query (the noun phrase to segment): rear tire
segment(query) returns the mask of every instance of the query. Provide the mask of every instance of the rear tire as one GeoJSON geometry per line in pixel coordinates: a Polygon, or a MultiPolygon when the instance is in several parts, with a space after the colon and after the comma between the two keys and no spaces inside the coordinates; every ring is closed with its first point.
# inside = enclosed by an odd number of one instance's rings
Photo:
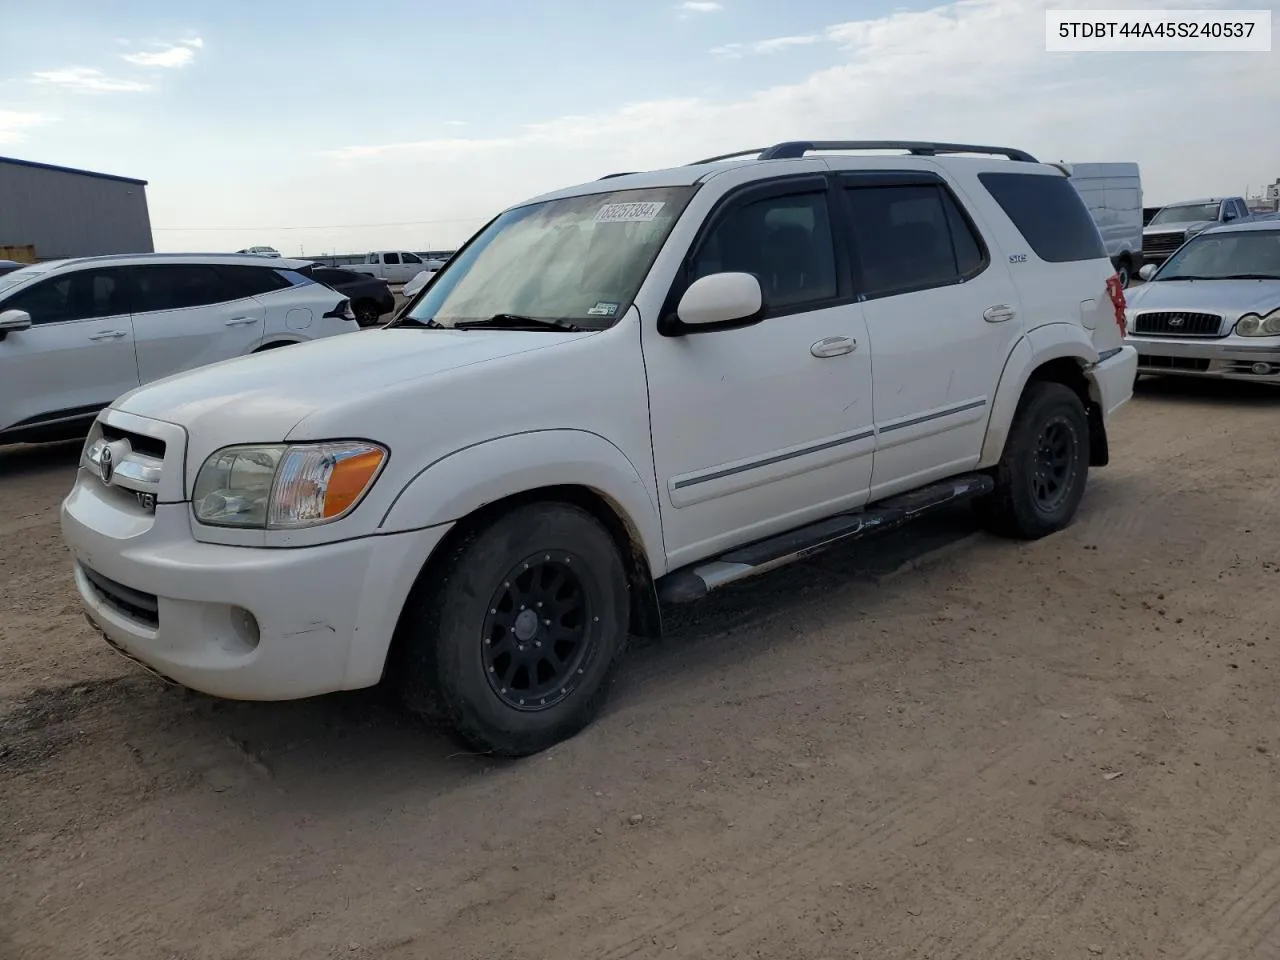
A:
{"type": "Polygon", "coordinates": [[[1090,444],[1087,414],[1078,395],[1066,385],[1054,382],[1034,382],[1028,385],[1020,402],[1001,459],[994,470],[995,490],[975,504],[982,520],[989,531],[1010,538],[1035,540],[1065,528],[1073,519],[1087,484],[1090,444]]]}
{"type": "Polygon", "coordinates": [[[598,715],[625,649],[628,626],[628,586],[622,559],[608,531],[589,513],[565,503],[539,503],[514,509],[461,538],[439,568],[433,570],[415,587],[402,618],[397,643],[402,653],[397,679],[404,702],[410,709],[446,723],[466,746],[505,758],[537,753],[579,732],[598,715]]]}
{"type": "Polygon", "coordinates": [[[359,326],[363,328],[376,325],[381,317],[377,303],[371,299],[361,299],[352,304],[352,310],[359,326]]]}
{"type": "Polygon", "coordinates": [[[1120,280],[1121,289],[1126,289],[1130,286],[1134,273],[1131,262],[1126,258],[1121,260],[1116,268],[1116,272],[1120,280]]]}

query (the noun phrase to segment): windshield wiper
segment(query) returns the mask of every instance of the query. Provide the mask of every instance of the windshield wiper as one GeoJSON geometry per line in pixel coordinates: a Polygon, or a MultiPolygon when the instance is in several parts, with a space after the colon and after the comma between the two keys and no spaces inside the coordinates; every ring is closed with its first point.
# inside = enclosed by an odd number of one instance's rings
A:
{"type": "Polygon", "coordinates": [[[458,330],[488,328],[493,329],[528,330],[541,330],[550,329],[574,332],[582,332],[584,328],[568,320],[557,318],[539,318],[507,313],[500,313],[483,320],[460,321],[453,324],[453,328],[458,330]]]}
{"type": "Polygon", "coordinates": [[[383,329],[405,326],[418,326],[433,329],[444,329],[444,325],[440,324],[431,318],[418,319],[405,314],[392,320],[383,326],[383,329]]]}
{"type": "Polygon", "coordinates": [[[1221,277],[1218,279],[1233,280],[1280,280],[1280,275],[1274,274],[1248,273],[1234,274],[1221,277]]]}

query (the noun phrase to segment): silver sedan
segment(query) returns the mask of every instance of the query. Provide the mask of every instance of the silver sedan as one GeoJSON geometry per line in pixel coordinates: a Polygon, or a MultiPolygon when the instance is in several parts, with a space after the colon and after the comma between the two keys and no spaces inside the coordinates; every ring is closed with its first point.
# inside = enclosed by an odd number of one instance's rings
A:
{"type": "Polygon", "coordinates": [[[1226,225],[1206,230],[1186,242],[1162,266],[1146,265],[1139,274],[1146,283],[1127,291],[1126,342],[1135,347],[1139,355],[1138,373],[1218,378],[1280,384],[1280,220],[1260,220],[1226,225]]]}

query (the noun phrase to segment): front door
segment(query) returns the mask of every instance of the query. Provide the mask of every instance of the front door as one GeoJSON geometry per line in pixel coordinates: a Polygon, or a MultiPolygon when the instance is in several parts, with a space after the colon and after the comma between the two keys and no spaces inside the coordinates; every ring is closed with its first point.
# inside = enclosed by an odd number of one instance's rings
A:
{"type": "Polygon", "coordinates": [[[824,176],[805,176],[751,185],[731,195],[714,212],[684,265],[671,302],[697,277],[728,270],[752,273],[762,282],[767,318],[754,326],[668,337],[647,326],[643,332],[655,463],[667,553],[673,568],[865,502],[872,466],[871,362],[861,307],[853,301],[846,258],[833,237],[829,184],[824,176]]]}
{"type": "Polygon", "coordinates": [[[855,252],[855,282],[862,298],[875,365],[874,403],[877,438],[871,497],[878,498],[972,468],[979,460],[993,394],[1005,362],[1023,329],[1006,257],[988,248],[949,183],[938,174],[905,172],[896,178],[880,173],[844,174],[840,179],[855,252]]]}
{"type": "Polygon", "coordinates": [[[143,384],[175,373],[253,352],[264,335],[265,310],[255,298],[244,295],[244,288],[235,281],[234,271],[222,272],[214,265],[190,263],[142,265],[133,268],[137,291],[134,318],[139,374],[143,384]]]}
{"type": "Polygon", "coordinates": [[[9,334],[0,343],[0,431],[21,424],[33,425],[92,414],[139,385],[126,272],[119,268],[102,268],[60,274],[18,290],[0,302],[0,311],[23,310],[32,317],[32,328],[9,334]]]}

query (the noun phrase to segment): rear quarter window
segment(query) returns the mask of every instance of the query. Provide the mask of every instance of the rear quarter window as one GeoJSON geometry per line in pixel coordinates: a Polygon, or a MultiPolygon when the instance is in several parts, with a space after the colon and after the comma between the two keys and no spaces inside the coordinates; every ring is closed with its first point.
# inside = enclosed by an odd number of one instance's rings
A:
{"type": "Polygon", "coordinates": [[[1096,224],[1078,192],[1066,177],[1040,174],[989,172],[977,175],[980,181],[1010,219],[1037,256],[1044,261],[1056,263],[1103,259],[1107,256],[1096,224]]]}

